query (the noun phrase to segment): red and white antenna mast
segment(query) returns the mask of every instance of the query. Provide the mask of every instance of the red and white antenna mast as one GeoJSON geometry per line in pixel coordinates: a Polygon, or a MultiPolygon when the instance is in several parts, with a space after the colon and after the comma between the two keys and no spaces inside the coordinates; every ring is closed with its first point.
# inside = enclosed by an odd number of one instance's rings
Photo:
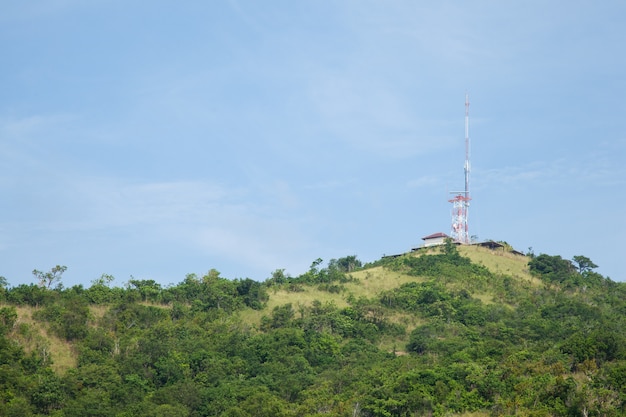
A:
{"type": "Polygon", "coordinates": [[[453,204],[452,211],[452,221],[451,234],[453,239],[458,242],[466,244],[472,243],[469,233],[468,220],[470,196],[469,185],[470,163],[469,121],[469,101],[468,94],[466,94],[465,101],[465,142],[464,185],[464,191],[458,191],[450,192],[456,196],[448,201],[453,204]]]}

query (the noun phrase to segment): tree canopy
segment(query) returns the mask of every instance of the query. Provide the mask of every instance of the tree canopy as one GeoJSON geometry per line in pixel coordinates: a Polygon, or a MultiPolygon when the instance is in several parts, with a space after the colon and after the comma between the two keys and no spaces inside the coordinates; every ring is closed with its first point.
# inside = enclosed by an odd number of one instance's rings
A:
{"type": "Polygon", "coordinates": [[[0,416],[145,416],[344,416],[348,417],[417,416],[617,416],[626,414],[626,286],[595,274],[593,261],[579,255],[571,261],[544,253],[527,259],[528,277],[499,272],[462,255],[451,243],[439,251],[388,258],[364,266],[354,255],[323,262],[317,258],[306,273],[292,278],[278,268],[264,283],[248,279],[226,279],[214,268],[201,277],[190,273],[177,285],[163,286],[153,280],[132,278],[124,288],[109,287],[113,277],[104,274],[88,288],[58,286],[63,269],[35,274],[38,284],[11,287],[6,283],[0,295],[0,416]]]}

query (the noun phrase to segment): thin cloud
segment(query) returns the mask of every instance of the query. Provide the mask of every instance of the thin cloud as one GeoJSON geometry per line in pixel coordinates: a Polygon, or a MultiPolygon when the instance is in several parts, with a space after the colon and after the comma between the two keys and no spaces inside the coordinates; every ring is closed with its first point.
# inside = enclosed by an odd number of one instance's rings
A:
{"type": "Polygon", "coordinates": [[[450,138],[436,133],[436,128],[442,122],[421,119],[415,109],[399,94],[392,92],[395,88],[391,85],[385,85],[367,77],[361,80],[350,79],[350,75],[345,73],[331,75],[315,80],[312,88],[311,99],[322,121],[322,127],[353,148],[369,153],[381,154],[388,157],[404,158],[427,153],[447,147],[451,142],[450,138]]]}
{"type": "Polygon", "coordinates": [[[338,180],[334,179],[336,180],[332,180],[314,183],[309,185],[305,185],[303,188],[307,190],[330,190],[342,188],[346,188],[354,186],[358,182],[354,179],[348,179],[338,180]]]}
{"type": "Polygon", "coordinates": [[[300,220],[296,218],[279,219],[269,216],[267,212],[282,213],[285,204],[297,204],[289,200],[295,198],[284,183],[272,184],[257,190],[235,189],[209,182],[189,181],[157,182],[132,184],[119,180],[93,180],[76,183],[72,187],[73,198],[68,202],[68,206],[75,204],[80,207],[71,219],[55,220],[47,224],[48,229],[81,230],[87,233],[123,228],[129,236],[149,230],[148,237],[187,247],[196,252],[204,253],[209,257],[223,257],[262,269],[276,268],[283,256],[290,258],[289,254],[306,245],[307,238],[298,232],[300,220]],[[259,205],[247,203],[252,194],[267,193],[268,187],[273,189],[273,206],[259,212],[259,205]]]}
{"type": "Polygon", "coordinates": [[[442,180],[440,176],[427,175],[409,181],[406,185],[410,188],[428,188],[442,185],[442,180]]]}
{"type": "Polygon", "coordinates": [[[265,270],[268,274],[277,268],[287,268],[293,271],[300,271],[305,265],[309,254],[305,255],[310,249],[309,237],[298,231],[298,227],[291,222],[277,221],[252,217],[243,219],[237,224],[215,225],[203,227],[186,237],[192,241],[197,250],[201,250],[206,256],[221,257],[248,265],[260,270],[265,270]]]}
{"type": "Polygon", "coordinates": [[[501,185],[506,186],[570,185],[576,183],[578,187],[603,186],[615,186],[626,183],[626,167],[616,166],[610,158],[597,155],[591,155],[585,158],[574,161],[569,159],[560,159],[552,161],[540,161],[518,166],[511,166],[474,171],[477,178],[474,182],[478,189],[501,185]]]}
{"type": "Polygon", "coordinates": [[[160,223],[165,221],[185,223],[203,217],[221,207],[232,205],[244,192],[240,190],[231,190],[217,184],[199,181],[181,181],[138,183],[126,182],[122,180],[93,180],[79,181],[71,185],[78,204],[84,207],[86,215],[92,217],[91,221],[99,227],[118,226],[127,226],[137,224],[152,224],[158,227],[160,223]]]}
{"type": "Polygon", "coordinates": [[[6,118],[0,120],[0,134],[5,140],[18,141],[35,138],[46,138],[45,134],[51,131],[55,131],[61,129],[67,129],[71,123],[74,123],[77,119],[76,115],[66,114],[35,114],[27,116],[6,118]]]}

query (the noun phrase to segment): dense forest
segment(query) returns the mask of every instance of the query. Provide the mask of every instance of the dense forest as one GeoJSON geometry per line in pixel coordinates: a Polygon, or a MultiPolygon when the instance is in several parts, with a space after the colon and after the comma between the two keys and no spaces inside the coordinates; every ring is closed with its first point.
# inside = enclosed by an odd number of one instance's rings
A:
{"type": "Polygon", "coordinates": [[[0,416],[109,417],[294,416],[626,416],[626,284],[613,281],[593,271],[597,266],[583,255],[570,260],[545,254],[527,256],[458,247],[449,242],[438,248],[383,259],[364,265],[354,256],[312,263],[308,272],[294,278],[279,269],[263,282],[246,279],[227,279],[214,269],[201,276],[190,274],[179,283],[165,287],[152,280],[130,279],[124,287],[111,286],[114,277],[104,274],[88,286],[63,287],[64,265],[46,271],[33,270],[34,284],[11,287],[5,278],[0,280],[0,416]]]}

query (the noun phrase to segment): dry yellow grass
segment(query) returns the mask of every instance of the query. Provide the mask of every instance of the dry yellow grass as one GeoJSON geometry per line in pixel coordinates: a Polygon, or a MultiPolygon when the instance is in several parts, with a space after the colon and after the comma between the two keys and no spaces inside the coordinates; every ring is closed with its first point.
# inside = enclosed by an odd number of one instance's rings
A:
{"type": "Polygon", "coordinates": [[[247,309],[243,311],[239,315],[243,322],[253,326],[259,326],[262,316],[271,314],[273,308],[279,306],[291,303],[293,308],[297,313],[299,306],[307,307],[311,306],[313,302],[317,300],[324,304],[327,303],[332,303],[341,308],[348,306],[345,293],[330,293],[326,291],[319,291],[316,287],[308,286],[302,286],[303,291],[297,292],[290,292],[282,289],[275,291],[271,289],[268,292],[270,298],[267,303],[266,307],[262,310],[257,310],[247,309]]]}
{"type": "Polygon", "coordinates": [[[327,291],[321,291],[314,287],[304,286],[302,292],[289,292],[284,290],[280,290],[274,293],[270,289],[270,299],[268,303],[268,306],[270,310],[276,306],[283,305],[291,302],[294,308],[298,305],[310,306],[315,300],[325,303],[331,302],[340,307],[346,307],[348,304],[345,299],[345,295],[341,293],[331,293],[327,291]]]}
{"type": "Polygon", "coordinates": [[[351,293],[357,298],[362,296],[371,297],[384,291],[391,290],[409,282],[421,282],[423,279],[406,275],[398,272],[388,270],[382,267],[376,267],[369,269],[355,272],[350,275],[359,280],[359,283],[349,283],[345,285],[347,291],[351,293]]]}
{"type": "Polygon", "coordinates": [[[542,281],[530,274],[528,267],[529,257],[520,255],[516,255],[511,253],[500,250],[492,250],[477,246],[459,246],[459,253],[469,258],[475,263],[483,265],[493,272],[499,274],[509,275],[513,278],[536,287],[543,286],[542,281]]]}
{"type": "Polygon", "coordinates": [[[36,309],[32,307],[23,306],[19,306],[15,308],[18,316],[12,336],[23,346],[24,350],[28,353],[35,352],[43,357],[47,357],[53,361],[51,367],[57,374],[62,374],[77,365],[77,360],[71,344],[55,336],[48,333],[42,323],[33,320],[32,315],[36,309]]]}
{"type": "Polygon", "coordinates": [[[89,307],[90,313],[94,324],[101,320],[109,309],[109,306],[105,305],[94,305],[89,307]]]}
{"type": "Polygon", "coordinates": [[[472,296],[475,298],[479,299],[483,304],[493,304],[494,302],[493,298],[493,294],[488,293],[486,294],[478,293],[474,293],[472,296]]]}
{"type": "MultiPolygon", "coordinates": [[[[456,247],[461,255],[467,257],[474,263],[486,266],[492,273],[507,275],[525,280],[534,284],[540,285],[540,281],[529,274],[528,265],[529,258],[527,256],[519,255],[501,250],[495,250],[473,245],[470,246],[462,245],[456,247]]],[[[385,286],[389,289],[394,287],[389,281],[389,277],[393,279],[393,272],[385,271],[380,267],[376,267],[365,271],[360,271],[352,274],[358,277],[362,275],[379,276],[386,274],[385,286]]],[[[441,253],[443,247],[433,246],[435,247],[420,249],[419,251],[411,253],[412,256],[421,256],[441,253]]],[[[400,285],[406,282],[419,280],[414,277],[410,277],[402,274],[397,274],[399,277],[396,284],[400,285]]]]}
{"type": "Polygon", "coordinates": [[[320,290],[315,286],[302,286],[302,291],[298,292],[287,291],[283,289],[277,290],[269,289],[268,293],[270,298],[265,309],[258,311],[247,309],[240,314],[241,319],[247,324],[259,326],[262,315],[269,315],[274,307],[291,303],[296,312],[300,306],[307,307],[311,306],[314,300],[324,304],[332,303],[341,309],[348,306],[347,300],[349,296],[371,298],[384,291],[396,288],[407,282],[421,281],[421,279],[385,269],[381,267],[376,267],[367,270],[359,271],[350,274],[359,281],[342,284],[345,290],[337,294],[320,290]]]}
{"type": "Polygon", "coordinates": [[[73,347],[70,343],[55,337],[49,337],[50,345],[50,350],[52,353],[52,358],[53,362],[51,367],[57,374],[63,374],[68,370],[77,367],[77,355],[73,352],[73,347]]]}
{"type": "Polygon", "coordinates": [[[514,254],[500,250],[493,250],[477,246],[459,246],[458,250],[461,255],[470,258],[474,263],[483,265],[489,269],[492,273],[502,274],[527,278],[532,278],[528,272],[528,257],[514,254]]]}
{"type": "Polygon", "coordinates": [[[268,315],[268,309],[261,310],[263,311],[254,310],[250,308],[246,308],[238,313],[237,314],[241,321],[246,324],[254,328],[258,329],[260,324],[260,320],[263,314],[268,315]]]}
{"type": "MultiPolygon", "coordinates": [[[[424,282],[424,278],[411,276],[379,266],[355,272],[349,274],[358,281],[343,284],[344,289],[343,293],[331,293],[319,290],[313,286],[302,286],[303,292],[290,292],[285,290],[269,291],[270,298],[265,309],[260,311],[248,310],[241,313],[241,317],[245,323],[258,326],[263,315],[269,315],[274,307],[291,303],[297,312],[299,306],[310,306],[313,301],[317,300],[323,303],[331,302],[340,308],[348,305],[347,301],[348,296],[372,298],[385,291],[391,290],[409,282],[424,282]]],[[[459,254],[469,258],[475,263],[483,265],[496,274],[504,274],[529,283],[533,285],[541,285],[540,281],[529,275],[527,264],[529,259],[525,256],[474,246],[458,246],[459,254]]],[[[409,332],[420,323],[414,323],[406,316],[398,315],[390,319],[404,325],[409,332]]],[[[423,256],[442,252],[440,246],[414,252],[411,256],[423,256]]],[[[493,293],[475,293],[472,295],[487,304],[493,303],[493,293]]]]}

